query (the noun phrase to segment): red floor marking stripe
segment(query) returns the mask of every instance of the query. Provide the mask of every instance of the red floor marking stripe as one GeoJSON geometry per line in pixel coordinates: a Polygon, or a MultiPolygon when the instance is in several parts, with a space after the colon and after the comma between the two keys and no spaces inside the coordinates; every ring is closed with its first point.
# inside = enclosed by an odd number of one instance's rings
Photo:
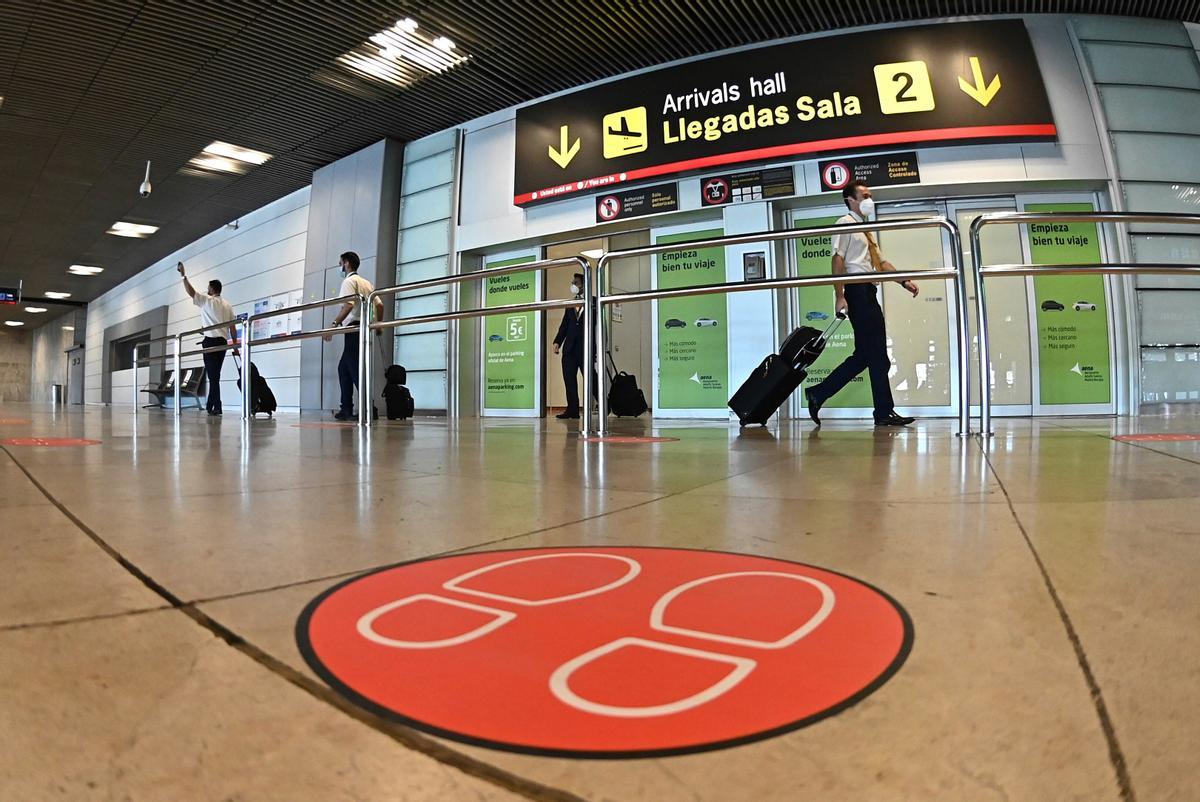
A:
{"type": "Polygon", "coordinates": [[[76,438],[56,438],[30,437],[28,438],[15,438],[0,440],[0,445],[9,446],[54,447],[88,446],[101,444],[102,441],[76,438]]]}
{"type": "Polygon", "coordinates": [[[1113,437],[1114,440],[1124,442],[1177,442],[1200,441],[1200,434],[1186,433],[1158,433],[1154,434],[1140,434],[1118,435],[1113,437]]]}

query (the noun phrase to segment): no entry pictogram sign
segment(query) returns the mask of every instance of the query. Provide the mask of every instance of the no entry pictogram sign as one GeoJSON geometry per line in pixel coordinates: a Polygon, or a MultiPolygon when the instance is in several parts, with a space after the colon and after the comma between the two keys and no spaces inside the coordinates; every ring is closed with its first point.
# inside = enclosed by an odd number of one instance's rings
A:
{"type": "Polygon", "coordinates": [[[843,710],[873,692],[901,666],[911,648],[912,628],[905,611],[885,593],[853,578],[809,565],[756,556],[682,549],[580,547],[472,553],[393,566],[341,583],[310,602],[297,623],[297,644],[312,669],[349,699],[379,714],[452,739],[526,753],[581,757],[639,757],[686,753],[750,742],[801,727],[843,710]]]}

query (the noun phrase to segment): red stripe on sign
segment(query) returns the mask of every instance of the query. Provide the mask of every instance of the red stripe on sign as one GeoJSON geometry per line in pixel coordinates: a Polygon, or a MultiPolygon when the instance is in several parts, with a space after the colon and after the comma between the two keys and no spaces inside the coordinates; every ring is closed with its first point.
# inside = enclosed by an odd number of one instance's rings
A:
{"type": "Polygon", "coordinates": [[[514,205],[523,205],[548,195],[559,197],[611,185],[674,173],[732,164],[826,151],[849,150],[889,145],[942,141],[980,139],[1045,137],[1057,136],[1055,124],[1023,124],[945,128],[847,137],[790,144],[742,151],[663,164],[624,172],[624,180],[617,174],[581,179],[571,184],[601,182],[594,186],[586,186],[571,193],[564,190],[569,184],[514,196],[514,205]]]}

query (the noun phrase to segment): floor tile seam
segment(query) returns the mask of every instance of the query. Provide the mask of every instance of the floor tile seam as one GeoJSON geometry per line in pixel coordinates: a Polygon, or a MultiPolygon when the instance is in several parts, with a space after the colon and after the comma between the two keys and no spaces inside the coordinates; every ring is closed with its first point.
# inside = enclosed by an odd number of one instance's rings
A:
{"type": "Polygon", "coordinates": [[[1107,747],[1110,763],[1115,773],[1120,798],[1125,802],[1137,802],[1128,765],[1117,737],[1116,730],[1098,681],[1092,669],[1081,639],[1042,559],[1015,507],[1001,478],[991,463],[986,450],[981,442],[980,446],[987,464],[1006,497],[1011,515],[1032,557],[1063,626],[1089,691],[1107,747]]]}
{"type": "Polygon", "coordinates": [[[127,610],[44,621],[35,621],[13,624],[0,624],[0,634],[24,631],[57,628],[74,625],[138,616],[150,613],[174,610],[174,605],[157,605],[155,606],[134,608],[127,610]]]}
{"type": "Polygon", "coordinates": [[[583,798],[562,789],[547,786],[451,748],[417,730],[390,722],[351,703],[326,686],[308,677],[244,638],[194,606],[185,602],[135,564],[126,558],[49,492],[4,445],[0,448],[51,503],[99,548],[145,586],[165,600],[169,606],[165,608],[179,610],[204,629],[289,684],[383,734],[402,746],[447,766],[536,802],[587,802],[583,798]]]}

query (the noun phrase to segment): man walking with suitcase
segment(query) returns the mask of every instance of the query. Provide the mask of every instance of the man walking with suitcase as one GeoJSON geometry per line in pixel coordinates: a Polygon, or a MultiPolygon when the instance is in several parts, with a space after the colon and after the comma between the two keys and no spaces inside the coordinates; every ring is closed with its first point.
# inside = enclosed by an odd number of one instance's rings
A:
{"type": "MultiPolygon", "coordinates": [[[[805,395],[810,416],[819,427],[819,410],[824,403],[864,370],[868,370],[872,392],[875,426],[906,426],[915,420],[896,414],[888,376],[892,364],[887,354],[885,321],[878,300],[878,287],[875,283],[835,284],[837,315],[847,314],[854,330],[855,350],[821,382],[806,389],[805,395]]],[[[832,238],[832,272],[837,275],[893,272],[897,269],[882,257],[872,233],[835,234],[832,238]]],[[[843,189],[843,198],[850,212],[837,220],[837,225],[851,225],[867,222],[874,214],[874,203],[870,189],[864,181],[853,181],[843,189]]],[[[920,290],[914,282],[905,280],[902,284],[915,298],[920,290]]]]}
{"type": "MultiPolygon", "coordinates": [[[[178,261],[177,270],[182,278],[184,289],[200,311],[202,325],[206,327],[203,333],[202,348],[225,346],[232,340],[236,343],[236,325],[233,321],[235,316],[231,305],[221,297],[222,283],[215,279],[209,282],[206,294],[202,295],[196,292],[186,276],[184,264],[178,261]]],[[[204,353],[202,357],[207,378],[206,408],[209,416],[222,416],[222,404],[220,388],[221,371],[226,352],[221,350],[204,353]]],[[[235,358],[239,353],[236,345],[233,351],[235,358]]]]}
{"type": "MultiPolygon", "coordinates": [[[[358,383],[359,334],[358,329],[359,313],[368,313],[360,309],[362,301],[356,300],[343,304],[332,323],[334,327],[345,325],[349,330],[344,337],[343,353],[338,364],[338,375],[340,387],[340,407],[334,418],[341,421],[354,420],[353,403],[354,390],[358,383]]],[[[354,252],[346,252],[340,255],[340,264],[344,278],[339,290],[339,296],[357,295],[364,297],[375,290],[372,283],[357,274],[361,258],[354,252]]],[[[376,317],[382,317],[384,303],[378,298],[374,298],[376,317]]],[[[372,403],[372,416],[378,418],[377,412],[371,399],[364,399],[364,403],[372,403]]],[[[333,338],[330,334],[322,338],[328,342],[333,338]]]]}
{"type": "MultiPolygon", "coordinates": [[[[567,405],[563,413],[556,415],[558,419],[580,419],[580,405],[578,379],[583,369],[583,354],[584,336],[582,318],[583,308],[569,308],[564,310],[564,316],[553,342],[554,353],[560,355],[567,405]]],[[[571,286],[572,298],[581,297],[583,285],[583,275],[576,273],[573,277],[571,286]]]]}

